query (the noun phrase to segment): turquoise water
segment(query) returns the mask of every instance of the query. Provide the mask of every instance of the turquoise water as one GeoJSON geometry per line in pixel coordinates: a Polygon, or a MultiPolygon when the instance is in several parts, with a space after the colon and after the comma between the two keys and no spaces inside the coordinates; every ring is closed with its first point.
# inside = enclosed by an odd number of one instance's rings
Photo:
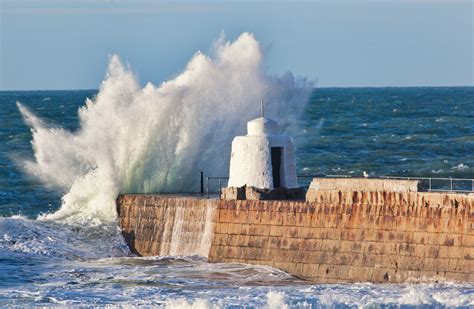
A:
{"type": "MultiPolygon", "coordinates": [[[[232,307],[293,306],[297,307],[340,306],[391,306],[402,305],[474,306],[474,286],[469,284],[438,283],[417,285],[373,285],[369,284],[311,285],[271,268],[236,264],[210,264],[200,257],[160,257],[144,259],[131,256],[113,222],[98,224],[36,219],[43,214],[54,213],[61,205],[61,198],[68,190],[49,185],[26,171],[28,160],[34,160],[31,130],[25,123],[17,106],[18,101],[46,123],[48,128],[63,128],[74,133],[81,129],[77,111],[87,99],[96,96],[97,90],[84,91],[50,91],[0,92],[0,269],[0,305],[40,305],[51,306],[124,304],[182,307],[187,305],[232,307]]],[[[458,87],[454,88],[334,88],[316,89],[296,126],[287,128],[294,138],[297,146],[298,174],[330,174],[360,176],[365,172],[374,177],[383,175],[474,178],[474,87],[458,87]]],[[[60,154],[65,150],[55,144],[47,152],[60,154]]],[[[199,170],[191,171],[198,180],[199,170]]],[[[61,169],[55,166],[55,173],[62,174],[61,169]]],[[[242,127],[248,119],[242,119],[242,127]]],[[[230,143],[222,148],[230,149],[230,143]]]]}

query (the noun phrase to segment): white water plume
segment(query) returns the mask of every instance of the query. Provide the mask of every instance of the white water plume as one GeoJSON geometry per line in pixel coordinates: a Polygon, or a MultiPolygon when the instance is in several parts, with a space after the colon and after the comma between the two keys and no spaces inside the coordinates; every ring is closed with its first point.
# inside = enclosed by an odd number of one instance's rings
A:
{"type": "Polygon", "coordinates": [[[26,170],[49,185],[64,190],[61,209],[47,218],[77,220],[93,219],[110,221],[116,219],[115,200],[119,193],[180,192],[197,191],[199,182],[199,171],[203,170],[207,175],[227,175],[231,141],[236,134],[245,132],[245,123],[259,115],[259,103],[263,97],[267,103],[266,114],[276,119],[284,127],[298,119],[312,88],[312,83],[304,79],[296,80],[291,73],[278,77],[266,75],[263,70],[262,54],[259,44],[251,34],[244,33],[234,42],[226,42],[221,38],[215,45],[215,57],[211,58],[199,52],[194,55],[183,72],[174,79],[157,86],[149,83],[142,89],[132,72],[122,64],[117,56],[111,56],[107,74],[96,97],[87,100],[85,106],[79,109],[80,129],[76,132],[70,132],[60,128],[52,127],[34,115],[18,102],[19,109],[32,129],[35,160],[26,162],[26,170]]]}

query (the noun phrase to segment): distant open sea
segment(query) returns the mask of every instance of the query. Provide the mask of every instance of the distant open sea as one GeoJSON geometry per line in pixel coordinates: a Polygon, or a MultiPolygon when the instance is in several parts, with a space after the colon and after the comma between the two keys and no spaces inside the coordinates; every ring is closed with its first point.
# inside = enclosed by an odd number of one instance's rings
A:
{"type": "MultiPolygon", "coordinates": [[[[40,215],[54,212],[61,206],[61,198],[64,193],[44,185],[25,172],[24,159],[33,159],[32,132],[24,122],[16,104],[17,100],[48,123],[74,132],[79,127],[78,110],[87,99],[97,94],[97,90],[77,90],[73,91],[1,91],[0,97],[0,306],[97,306],[130,304],[179,308],[187,307],[200,308],[216,307],[247,308],[262,307],[281,308],[285,306],[303,308],[368,306],[373,307],[420,306],[474,307],[474,284],[435,283],[390,285],[358,284],[316,285],[301,281],[275,269],[241,264],[212,264],[198,256],[141,258],[130,255],[115,224],[95,225],[66,224],[52,220],[36,220],[40,215]]],[[[293,135],[297,148],[297,165],[299,174],[343,175],[360,176],[365,172],[372,176],[410,176],[474,178],[474,87],[419,87],[415,88],[327,88],[315,89],[293,135]]]]}

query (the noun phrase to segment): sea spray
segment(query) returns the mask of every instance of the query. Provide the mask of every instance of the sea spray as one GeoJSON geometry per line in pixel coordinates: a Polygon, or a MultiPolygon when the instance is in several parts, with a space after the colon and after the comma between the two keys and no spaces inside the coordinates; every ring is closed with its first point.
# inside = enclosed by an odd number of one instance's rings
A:
{"type": "Polygon", "coordinates": [[[230,42],[220,39],[215,45],[215,56],[211,58],[199,52],[194,55],[183,72],[173,79],[156,86],[149,83],[142,89],[132,71],[123,65],[117,56],[111,56],[107,74],[96,97],[87,100],[85,106],[79,109],[79,130],[71,132],[50,125],[35,116],[24,106],[18,103],[19,108],[27,124],[32,127],[34,160],[25,162],[26,170],[50,186],[61,189],[65,192],[60,210],[43,218],[69,220],[73,222],[84,220],[110,221],[116,219],[115,200],[119,192],[183,192],[196,191],[198,184],[198,171],[203,170],[209,175],[226,175],[230,152],[230,144],[234,135],[244,133],[245,122],[259,115],[259,103],[262,98],[267,102],[266,115],[277,118],[280,124],[288,126],[297,119],[306,103],[313,85],[304,79],[296,80],[290,72],[280,77],[265,75],[262,63],[263,56],[259,44],[251,34],[243,33],[236,41],[230,42]]]}
{"type": "MultiPolygon", "coordinates": [[[[179,256],[185,256],[198,255],[207,258],[211,247],[214,221],[212,218],[216,208],[215,203],[206,202],[206,205],[194,205],[190,207],[177,206],[174,210],[174,217],[171,224],[167,221],[171,221],[168,213],[166,216],[165,228],[169,228],[170,232],[165,230],[161,240],[160,255],[179,256]]],[[[166,211],[171,212],[170,207],[166,211]]]]}

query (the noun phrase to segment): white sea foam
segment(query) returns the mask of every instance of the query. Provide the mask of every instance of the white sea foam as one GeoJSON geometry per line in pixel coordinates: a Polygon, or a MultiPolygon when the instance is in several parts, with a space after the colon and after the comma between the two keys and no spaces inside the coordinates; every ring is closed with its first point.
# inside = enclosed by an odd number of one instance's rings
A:
{"type": "MultiPolygon", "coordinates": [[[[165,302],[165,308],[170,309],[180,308],[187,309],[217,309],[225,307],[222,303],[222,299],[220,302],[210,302],[210,301],[199,298],[195,300],[179,299],[170,299],[165,302]]],[[[289,307],[285,302],[285,293],[277,291],[269,291],[265,296],[266,303],[264,308],[269,309],[288,309],[289,307]]],[[[240,298],[241,304],[239,305],[243,305],[252,300],[242,295],[240,298]]],[[[303,301],[302,303],[298,303],[299,308],[310,307],[309,305],[305,306],[303,301]]]]}
{"type": "Polygon", "coordinates": [[[288,309],[288,305],[285,302],[285,295],[283,292],[279,292],[269,291],[266,296],[267,300],[267,309],[288,309]]]}
{"type": "Polygon", "coordinates": [[[474,297],[472,293],[473,291],[464,294],[460,291],[455,289],[456,285],[452,283],[452,289],[448,291],[443,290],[437,291],[432,291],[432,299],[439,303],[449,307],[470,307],[470,308],[474,307],[474,297]]]}
{"type": "Polygon", "coordinates": [[[35,160],[25,162],[26,170],[50,186],[61,189],[65,192],[60,210],[41,218],[72,221],[96,219],[108,221],[116,219],[115,200],[119,192],[179,192],[197,190],[200,169],[211,175],[226,175],[227,171],[232,137],[245,131],[245,122],[257,116],[261,97],[267,101],[266,114],[277,119],[282,126],[288,125],[299,114],[306,103],[313,84],[304,79],[296,80],[290,72],[280,77],[270,76],[263,72],[262,53],[259,44],[251,34],[244,33],[234,42],[226,42],[222,37],[215,45],[215,57],[211,58],[199,52],[194,55],[183,72],[174,79],[157,86],[149,83],[142,89],[135,76],[115,55],[111,57],[107,75],[96,97],[88,100],[79,111],[80,128],[74,133],[45,123],[19,102],[18,106],[27,124],[32,127],[35,160]]]}
{"type": "Polygon", "coordinates": [[[76,259],[119,256],[124,256],[129,253],[129,249],[124,243],[118,232],[116,225],[103,225],[95,227],[91,226],[74,226],[59,224],[55,222],[48,222],[32,220],[19,216],[11,217],[0,217],[0,259],[5,258],[25,257],[34,258],[45,258],[76,259]]]}
{"type": "Polygon", "coordinates": [[[221,308],[219,305],[213,304],[207,301],[202,299],[198,299],[194,301],[188,301],[184,299],[179,299],[175,300],[168,300],[165,305],[165,309],[217,309],[221,308]]]}
{"type": "Polygon", "coordinates": [[[469,169],[469,166],[465,165],[462,163],[461,163],[456,166],[452,167],[452,169],[459,170],[469,169]]]}

